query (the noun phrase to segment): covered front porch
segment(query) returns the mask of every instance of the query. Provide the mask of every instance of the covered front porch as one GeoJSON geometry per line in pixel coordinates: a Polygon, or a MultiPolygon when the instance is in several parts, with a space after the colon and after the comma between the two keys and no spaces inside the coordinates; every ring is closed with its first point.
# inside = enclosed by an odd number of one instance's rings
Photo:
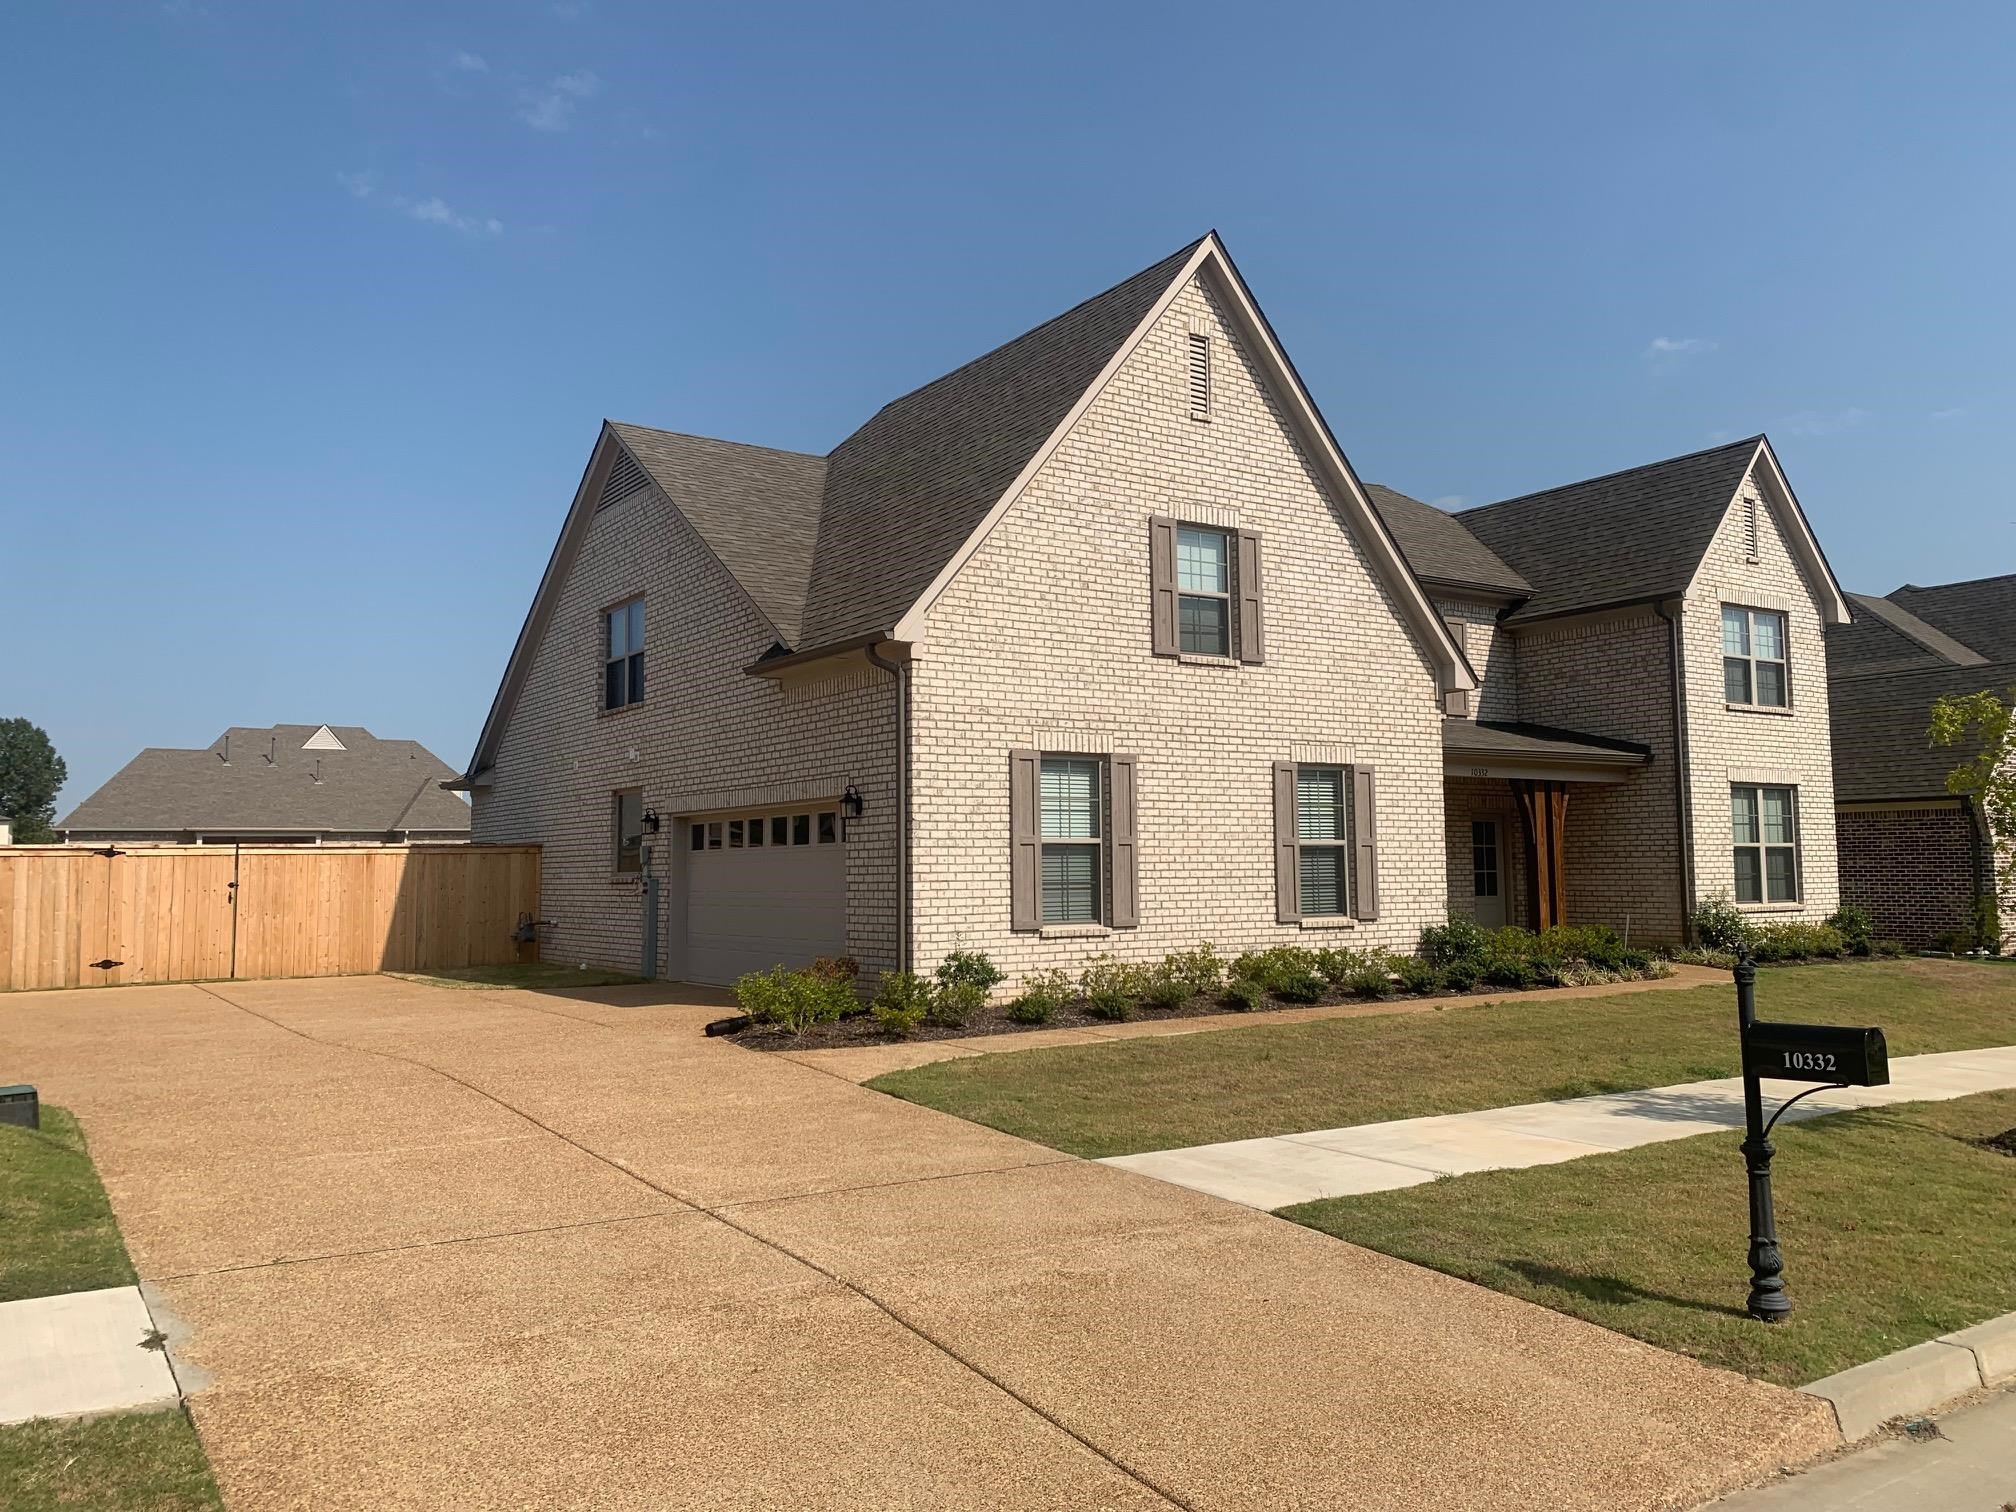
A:
{"type": "Polygon", "coordinates": [[[1663,819],[1643,775],[1653,756],[1644,745],[1543,726],[1450,718],[1443,727],[1450,916],[1471,918],[1484,927],[1518,925],[1537,930],[1561,923],[1606,923],[1645,939],[1673,934],[1675,920],[1650,904],[1644,884],[1646,867],[1665,865],[1674,845],[1658,846],[1657,830],[1674,831],[1672,801],[1666,800],[1663,819]]]}

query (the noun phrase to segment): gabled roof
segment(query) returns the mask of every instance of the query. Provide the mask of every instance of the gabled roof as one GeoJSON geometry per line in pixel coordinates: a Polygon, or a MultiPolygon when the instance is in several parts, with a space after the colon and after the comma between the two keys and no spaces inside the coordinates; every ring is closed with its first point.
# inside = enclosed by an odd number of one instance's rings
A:
{"type": "Polygon", "coordinates": [[[1368,483],[1365,490],[1417,576],[1435,586],[1482,589],[1494,595],[1525,597],[1533,593],[1532,585],[1451,515],[1434,506],[1376,483],[1368,483]]]}
{"type": "Polygon", "coordinates": [[[1967,647],[1997,661],[2016,661],[2016,574],[1932,586],[1906,585],[1888,595],[1889,601],[1952,636],[1967,647]]]}
{"type": "Polygon", "coordinates": [[[205,749],[147,748],[68,814],[56,828],[94,833],[148,833],[281,831],[376,835],[408,831],[467,834],[471,823],[468,804],[439,788],[453,770],[415,741],[377,739],[363,727],[292,725],[233,727],[205,749]],[[309,744],[326,727],[342,745],[309,744]]]}
{"type": "Polygon", "coordinates": [[[650,476],[744,590],[788,646],[799,642],[828,462],[824,458],[609,421],[609,429],[650,476]]]}
{"type": "Polygon", "coordinates": [[[1201,238],[1093,298],[884,407],[831,453],[801,649],[833,644],[894,627],[1020,475],[1190,261],[1201,238]]]}
{"type": "Polygon", "coordinates": [[[1826,645],[1830,677],[1857,676],[1902,670],[1981,666],[1989,659],[1888,599],[1868,595],[1849,593],[1854,616],[1850,624],[1829,628],[1826,645]]]}
{"type": "Polygon", "coordinates": [[[460,786],[475,785],[489,766],[565,577],[621,451],[646,468],[778,633],[778,647],[753,670],[883,638],[915,642],[921,635],[924,613],[1184,284],[1208,269],[1315,467],[1331,486],[1379,577],[1438,668],[1445,689],[1475,688],[1476,682],[1214,232],[1003,346],[885,406],[824,459],[605,423],[460,786]],[[801,576],[805,538],[815,512],[818,526],[801,576]],[[781,561],[767,547],[782,539],[781,561]]]}
{"type": "Polygon", "coordinates": [[[1511,623],[1681,595],[1686,590],[1765,438],[1753,438],[1464,511],[1454,518],[1535,586],[1533,596],[1506,619],[1511,623]]]}

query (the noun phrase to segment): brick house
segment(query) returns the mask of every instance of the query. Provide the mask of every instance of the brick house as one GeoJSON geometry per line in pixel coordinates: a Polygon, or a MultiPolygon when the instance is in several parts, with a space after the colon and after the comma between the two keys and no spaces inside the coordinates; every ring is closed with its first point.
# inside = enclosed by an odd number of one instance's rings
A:
{"type": "MultiPolygon", "coordinates": [[[[1979,804],[1948,793],[1945,777],[1967,754],[1958,748],[1935,747],[1927,736],[1932,706],[1939,697],[2016,689],[2016,575],[1927,587],[1908,585],[1884,597],[1852,594],[1853,622],[1829,630],[1828,643],[1842,898],[1871,912],[1878,934],[1920,947],[1967,930],[1978,898],[1997,894],[1997,869],[1992,834],[1979,804]]],[[[1998,906],[2004,951],[2016,950],[2016,890],[2003,889],[1998,906]]]]}
{"type": "Polygon", "coordinates": [[[823,458],[605,422],[465,776],[479,841],[540,841],[554,953],[701,982],[844,950],[866,969],[932,965],[953,947],[986,949],[1014,978],[1102,953],[1143,960],[1208,940],[1229,951],[1299,940],[1411,949],[1422,927],[1461,912],[1511,922],[1604,919],[1647,939],[1678,937],[1693,898],[1750,888],[1758,909],[1821,917],[1835,906],[1830,759],[1820,631],[1847,609],[1763,438],[1455,516],[1359,481],[1215,234],[883,409],[823,458]],[[1725,606],[1747,616],[1725,659],[1725,606]]]}

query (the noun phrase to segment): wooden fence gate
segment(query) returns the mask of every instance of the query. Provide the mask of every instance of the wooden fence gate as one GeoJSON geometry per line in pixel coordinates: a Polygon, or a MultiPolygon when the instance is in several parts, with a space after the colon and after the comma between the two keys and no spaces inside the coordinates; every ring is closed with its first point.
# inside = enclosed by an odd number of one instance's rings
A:
{"type": "Polygon", "coordinates": [[[0,991],[213,979],[306,976],[501,964],[528,958],[537,950],[513,940],[517,924],[539,912],[538,846],[417,845],[413,846],[156,846],[132,848],[0,847],[0,991]]]}

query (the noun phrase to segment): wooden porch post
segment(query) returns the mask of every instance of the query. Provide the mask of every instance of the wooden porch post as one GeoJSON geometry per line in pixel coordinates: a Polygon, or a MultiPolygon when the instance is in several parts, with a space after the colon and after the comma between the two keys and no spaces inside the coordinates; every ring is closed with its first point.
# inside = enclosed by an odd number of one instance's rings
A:
{"type": "Polygon", "coordinates": [[[1566,921],[1565,819],[1568,791],[1566,782],[1513,779],[1509,780],[1517,805],[1526,839],[1532,927],[1538,931],[1566,921]]]}

